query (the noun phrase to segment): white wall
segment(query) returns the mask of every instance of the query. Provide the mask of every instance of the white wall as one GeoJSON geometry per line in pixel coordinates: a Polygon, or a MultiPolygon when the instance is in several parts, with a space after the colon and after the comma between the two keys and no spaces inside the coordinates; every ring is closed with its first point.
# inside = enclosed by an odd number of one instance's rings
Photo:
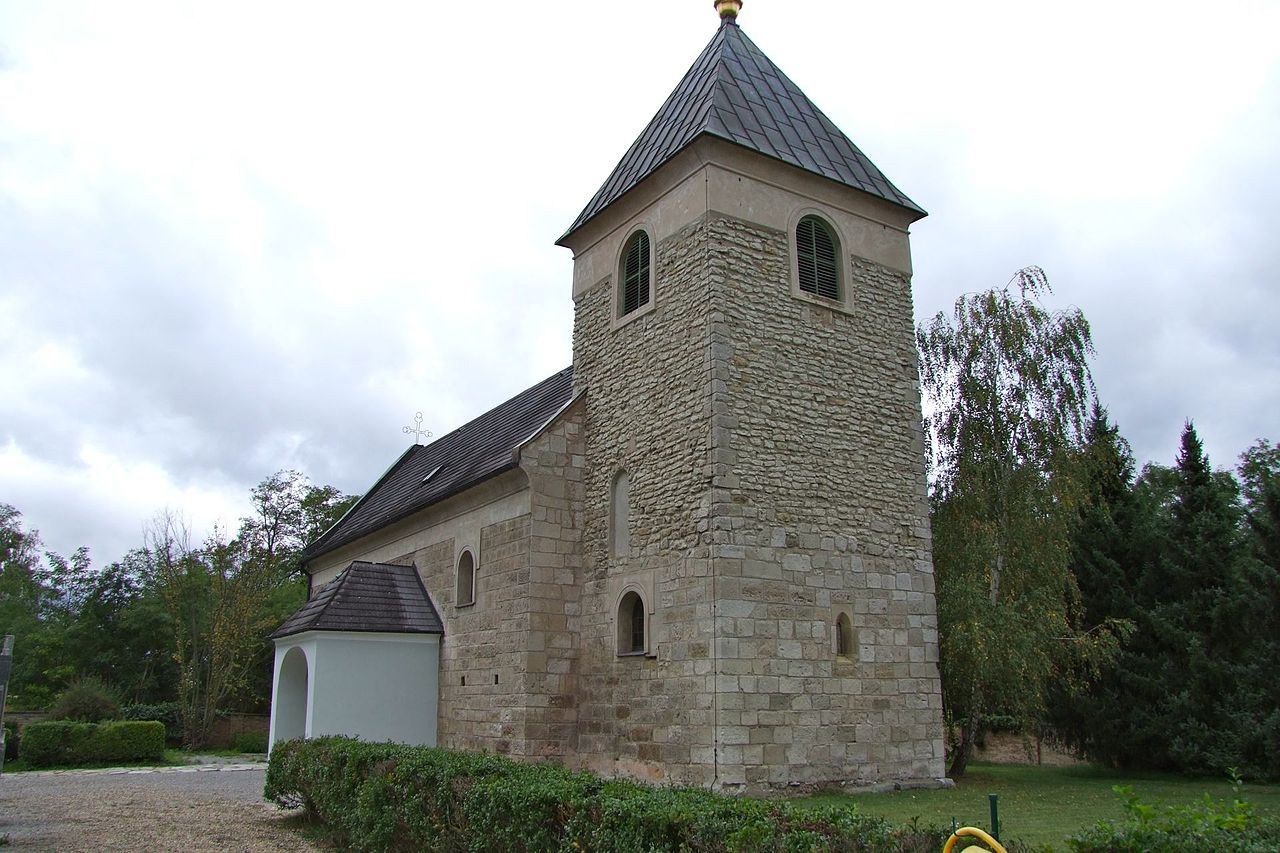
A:
{"type": "Polygon", "coordinates": [[[308,632],[276,641],[271,730],[272,744],[277,738],[276,708],[288,706],[277,701],[283,656],[292,648],[301,647],[306,652],[309,666],[306,737],[329,735],[357,736],[367,741],[388,741],[431,746],[436,745],[438,710],[439,637],[434,635],[345,632],[308,632]]]}

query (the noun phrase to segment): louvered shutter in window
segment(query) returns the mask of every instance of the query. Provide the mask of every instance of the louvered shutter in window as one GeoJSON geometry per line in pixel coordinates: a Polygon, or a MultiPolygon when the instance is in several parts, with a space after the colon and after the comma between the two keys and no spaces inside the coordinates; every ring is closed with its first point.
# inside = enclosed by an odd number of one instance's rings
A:
{"type": "Polygon", "coordinates": [[[839,293],[835,241],[827,225],[817,218],[810,216],[802,219],[797,227],[796,236],[800,290],[832,300],[839,299],[839,293]]]}
{"type": "Polygon", "coordinates": [[[647,234],[643,231],[638,231],[629,240],[623,255],[621,315],[624,316],[647,304],[650,298],[650,242],[647,234]]]}

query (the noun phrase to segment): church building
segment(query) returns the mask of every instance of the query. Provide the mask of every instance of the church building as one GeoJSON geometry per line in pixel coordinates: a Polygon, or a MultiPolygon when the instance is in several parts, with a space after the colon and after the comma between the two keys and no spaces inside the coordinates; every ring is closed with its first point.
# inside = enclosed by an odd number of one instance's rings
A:
{"type": "Polygon", "coordinates": [[[737,25],[740,0],[717,0],[721,27],[558,244],[573,251],[573,364],[433,443],[410,447],[339,522],[305,550],[311,599],[277,631],[271,740],[339,734],[490,752],[649,781],[749,792],[841,785],[936,785],[945,774],[937,624],[910,280],[909,226],[925,215],[771,62],[737,25]]]}

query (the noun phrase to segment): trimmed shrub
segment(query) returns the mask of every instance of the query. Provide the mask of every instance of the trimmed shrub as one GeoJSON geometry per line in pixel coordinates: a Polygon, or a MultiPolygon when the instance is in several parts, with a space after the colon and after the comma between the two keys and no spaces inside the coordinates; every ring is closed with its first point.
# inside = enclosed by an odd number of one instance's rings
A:
{"type": "Polygon", "coordinates": [[[51,707],[48,715],[50,720],[69,720],[92,723],[119,717],[119,704],[108,687],[95,679],[82,679],[62,692],[51,707]]]}
{"type": "Polygon", "coordinates": [[[267,735],[260,732],[243,732],[234,736],[232,740],[232,748],[238,752],[247,753],[267,753],[267,735]]]}
{"type": "Polygon", "coordinates": [[[47,721],[26,725],[23,732],[23,757],[31,766],[75,766],[89,764],[153,760],[158,761],[163,758],[164,744],[164,726],[157,722],[112,721],[98,724],[69,721],[47,721]]]}
{"type": "Polygon", "coordinates": [[[68,721],[45,721],[30,724],[24,727],[23,758],[32,766],[51,766],[75,763],[71,756],[83,753],[84,745],[93,729],[95,724],[68,721]]]}
{"type": "Polygon", "coordinates": [[[20,744],[20,736],[18,726],[12,721],[5,721],[4,728],[6,733],[5,740],[4,758],[6,762],[17,760],[19,758],[20,744]]]}
{"type": "Polygon", "coordinates": [[[275,744],[268,767],[265,796],[283,806],[301,806],[333,828],[348,847],[361,850],[484,851],[558,851],[732,853],[759,851],[873,853],[937,853],[947,838],[946,830],[899,826],[840,807],[820,807],[728,797],[697,789],[657,788],[567,771],[555,765],[519,763],[495,756],[389,744],[369,744],[341,737],[275,744]]]}
{"type": "Polygon", "coordinates": [[[154,704],[135,704],[123,706],[120,711],[120,719],[134,721],[158,721],[164,725],[166,741],[170,743],[180,742],[182,735],[182,727],[177,702],[154,704]]]}

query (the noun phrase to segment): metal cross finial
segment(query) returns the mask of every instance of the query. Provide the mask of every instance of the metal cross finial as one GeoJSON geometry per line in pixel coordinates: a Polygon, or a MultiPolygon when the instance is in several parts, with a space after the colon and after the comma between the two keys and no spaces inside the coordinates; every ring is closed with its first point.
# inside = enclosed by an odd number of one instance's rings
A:
{"type": "Polygon", "coordinates": [[[405,426],[402,431],[406,434],[415,435],[415,444],[421,444],[423,438],[430,438],[434,434],[429,430],[422,429],[423,413],[420,411],[415,413],[414,426],[405,426]]]}

